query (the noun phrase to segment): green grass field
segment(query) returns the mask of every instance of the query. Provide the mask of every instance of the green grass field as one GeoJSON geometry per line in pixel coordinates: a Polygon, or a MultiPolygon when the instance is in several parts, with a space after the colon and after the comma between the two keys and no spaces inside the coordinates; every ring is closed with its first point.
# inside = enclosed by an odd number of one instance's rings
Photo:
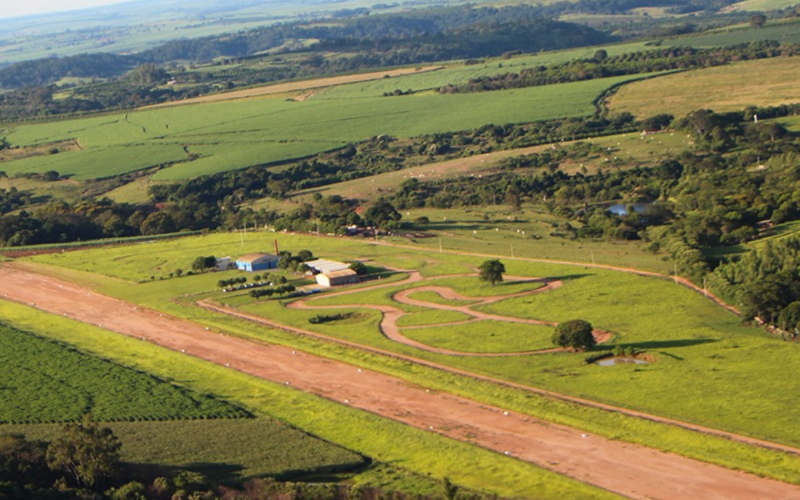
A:
{"type": "MultiPolygon", "coordinates": [[[[211,481],[231,484],[254,477],[272,477],[280,479],[292,479],[314,474],[353,470],[366,464],[362,456],[304,433],[283,423],[267,418],[238,420],[207,420],[172,422],[115,422],[102,424],[111,428],[122,444],[122,460],[165,475],[177,468],[204,473],[211,481]]],[[[2,425],[0,433],[24,433],[28,439],[50,440],[59,435],[61,425],[2,425]]]]}
{"type": "Polygon", "coordinates": [[[685,46],[690,46],[698,48],[706,48],[721,47],[765,40],[774,40],[788,44],[800,42],[800,31],[797,20],[768,22],[763,28],[752,28],[748,24],[729,27],[691,35],[664,40],[663,45],[680,47],[685,46]]]}
{"type": "Polygon", "coordinates": [[[69,139],[76,139],[84,149],[45,157],[6,162],[3,167],[7,174],[51,170],[80,179],[104,177],[187,159],[186,151],[199,157],[195,160],[165,169],[154,176],[155,180],[179,179],[310,155],[381,134],[404,137],[443,131],[469,129],[488,123],[524,122],[590,114],[594,109],[592,102],[603,90],[619,82],[638,79],[632,76],[515,90],[457,95],[425,95],[390,98],[374,97],[339,99],[314,99],[298,102],[267,98],[147,110],[132,113],[18,126],[7,137],[15,145],[34,145],[69,139]]]}
{"type": "MultiPolygon", "coordinates": [[[[132,287],[120,281],[60,268],[37,265],[38,270],[91,286],[127,299],[147,304],[233,334],[257,338],[295,347],[391,374],[421,385],[458,394],[613,438],[632,441],[720,464],[790,481],[800,477],[800,461],[784,454],[753,448],[726,440],[610,413],[583,408],[492,384],[470,380],[389,358],[369,354],[259,326],[223,315],[198,312],[195,308],[169,301],[169,297],[182,293],[177,289],[164,289],[165,281],[132,287]]],[[[117,350],[117,342],[90,340],[89,346],[115,352],[136,365],[144,363],[162,370],[167,366],[162,359],[155,360],[153,355],[143,356],[139,349],[132,355],[127,347],[117,350]]],[[[598,373],[611,377],[614,384],[626,387],[630,376],[639,372],[629,367],[615,367],[598,373]]],[[[364,437],[341,441],[344,429],[338,427],[332,436],[331,431],[318,435],[377,457],[363,448],[364,437]],[[359,443],[354,447],[348,443],[359,443]]],[[[292,413],[290,421],[308,430],[319,429],[318,411],[306,410],[315,417],[309,420],[302,411],[292,413]]],[[[22,326],[37,325],[54,334],[54,325],[42,318],[25,320],[15,317],[22,326]]],[[[234,400],[231,387],[223,385],[227,379],[213,378],[216,394],[234,400]]],[[[579,359],[562,358],[569,368],[568,373],[595,369],[584,365],[579,359]]],[[[672,394],[683,397],[680,404],[695,407],[699,399],[690,394],[672,394]]],[[[544,356],[535,356],[537,363],[524,366],[522,371],[538,371],[544,356]]],[[[206,384],[212,381],[204,376],[192,380],[193,384],[206,384]]],[[[183,283],[182,290],[197,289],[196,283],[183,283]]],[[[417,256],[405,255],[396,260],[409,262],[417,256]]],[[[618,387],[604,393],[605,397],[617,395],[618,387]]],[[[270,409],[286,416],[285,407],[270,409]]],[[[438,265],[425,258],[428,262],[427,267],[433,270],[438,265]]],[[[386,457],[387,450],[379,446],[381,457],[386,457]]],[[[753,331],[744,329],[744,339],[753,331]]],[[[179,379],[192,375],[182,372],[179,379]]],[[[762,373],[753,383],[764,379],[762,373]]],[[[196,276],[190,280],[197,280],[204,277],[196,276]]],[[[720,424],[716,417],[712,423],[720,424]]],[[[450,271],[453,265],[444,266],[450,271]]],[[[543,374],[551,370],[545,367],[543,374]]]]}
{"type": "MultiPolygon", "coordinates": [[[[621,87],[607,104],[612,113],[630,112],[638,118],[643,118],[660,113],[670,113],[677,117],[683,116],[694,110],[704,108],[720,112],[740,110],[749,105],[770,106],[800,101],[800,90],[792,83],[800,77],[800,58],[786,57],[744,62],[725,66],[684,72],[634,83],[621,87]]],[[[795,27],[796,32],[800,33],[800,28],[795,27]]]]}
{"type": "MultiPolygon", "coordinates": [[[[4,317],[18,328],[31,329],[63,342],[68,342],[80,348],[177,382],[198,391],[212,393],[241,404],[257,414],[286,421],[314,435],[386,463],[392,464],[436,481],[446,476],[462,486],[507,497],[547,500],[617,499],[615,495],[523,462],[431,433],[419,430],[277,384],[267,382],[209,363],[62,317],[50,315],[17,304],[1,303],[4,317]],[[472,464],[469,468],[462,467],[464,463],[472,464]]],[[[391,477],[381,476],[384,488],[409,489],[415,493],[432,495],[440,492],[437,483],[421,483],[429,488],[421,490],[417,481],[410,485],[406,474],[398,473],[391,477]]]]}
{"type": "MultiPolygon", "coordinates": [[[[781,376],[784,365],[768,361],[779,355],[788,367],[800,361],[800,353],[786,344],[762,334],[759,330],[740,326],[738,318],[691,291],[667,281],[578,266],[540,264],[502,258],[510,275],[558,277],[566,282],[563,288],[528,297],[506,300],[484,308],[500,314],[558,322],[578,317],[587,319],[597,327],[614,332],[617,341],[655,355],[657,362],[649,366],[604,368],[584,365],[582,356],[562,354],[497,359],[457,358],[436,355],[386,340],[377,330],[378,312],[362,308],[364,315],[357,324],[326,324],[313,327],[323,333],[523,383],[530,384],[787,443],[799,442],[791,430],[791,408],[796,403],[794,381],[781,376]],[[766,381],[781,380],[781,391],[765,392],[766,381]],[[734,388],[742,398],[727,397],[734,388]]],[[[321,238],[257,233],[245,251],[264,249],[277,236],[282,249],[310,248],[316,254],[331,258],[369,258],[381,264],[420,269],[427,276],[471,272],[484,258],[370,245],[343,238],[321,238]]],[[[133,275],[129,267],[143,266],[138,275],[147,275],[152,260],[168,261],[182,255],[222,253],[209,250],[226,238],[235,249],[236,235],[215,235],[148,245],[146,260],[132,247],[47,255],[32,260],[103,273],[133,275]]],[[[144,283],[134,287],[112,279],[104,291],[159,309],[174,310],[170,299],[189,293],[214,290],[214,283],[228,273],[211,274],[144,283]]],[[[244,297],[236,302],[247,310],[290,325],[309,329],[308,318],[317,312],[284,310],[278,301],[254,301],[244,297]]],[[[391,304],[413,313],[421,309],[392,302],[392,288],[327,299],[321,296],[319,304],[391,304]]],[[[461,293],[474,294],[475,278],[465,278],[461,293]]],[[[567,241],[561,258],[575,245],[567,241]]],[[[196,316],[188,305],[182,314],[196,316]]]]}
{"type": "Polygon", "coordinates": [[[475,321],[456,325],[446,325],[421,328],[407,328],[402,331],[405,336],[430,346],[464,352],[481,353],[508,353],[539,350],[553,347],[551,340],[552,328],[533,325],[514,324],[497,321],[475,321]]]}
{"type": "Polygon", "coordinates": [[[239,418],[248,416],[247,412],[224,402],[200,395],[145,374],[80,352],[58,343],[0,324],[0,363],[3,367],[3,376],[0,388],[0,398],[5,402],[0,408],[0,423],[51,422],[78,420],[86,413],[91,413],[99,420],[151,420],[213,418],[239,418]]]}

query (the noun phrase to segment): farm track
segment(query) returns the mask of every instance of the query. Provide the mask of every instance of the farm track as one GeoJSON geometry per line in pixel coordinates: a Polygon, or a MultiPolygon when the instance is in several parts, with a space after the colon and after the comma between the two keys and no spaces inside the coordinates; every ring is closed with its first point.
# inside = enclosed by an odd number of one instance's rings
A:
{"type": "Polygon", "coordinates": [[[578,430],[514,413],[454,395],[427,390],[394,377],[280,346],[214,333],[197,324],[124,302],[67,282],[3,265],[0,269],[5,298],[149,342],[271,381],[288,385],[310,393],[413,426],[509,455],[630,498],[684,500],[706,499],[747,500],[800,499],[800,487],[720,467],[638,445],[587,435],[578,430]]]}
{"type": "MultiPolygon", "coordinates": [[[[393,295],[393,299],[400,303],[435,309],[459,312],[472,317],[475,320],[489,320],[545,326],[556,326],[556,323],[531,319],[525,319],[496,315],[473,310],[472,307],[494,303],[501,300],[541,293],[561,287],[562,281],[512,276],[505,277],[513,282],[544,282],[544,286],[535,290],[513,294],[479,298],[464,296],[448,288],[435,286],[426,286],[402,290],[393,295]],[[475,303],[467,306],[456,306],[434,303],[412,299],[408,295],[418,291],[433,291],[444,298],[460,300],[475,300],[475,303]]],[[[425,281],[418,271],[396,270],[410,274],[408,279],[388,284],[356,289],[349,289],[320,296],[307,297],[287,304],[288,309],[315,310],[339,310],[343,308],[365,308],[379,311],[383,314],[380,326],[381,333],[387,338],[398,343],[439,354],[468,357],[504,357],[550,353],[564,350],[559,348],[517,352],[478,353],[439,348],[416,341],[403,335],[398,323],[399,319],[408,313],[399,308],[388,305],[366,304],[311,305],[314,300],[348,295],[371,290],[425,281]]],[[[595,329],[594,333],[598,344],[612,339],[613,334],[595,329]]],[[[437,277],[454,277],[475,276],[474,274],[464,274],[437,277]]],[[[314,332],[302,330],[303,335],[315,335],[314,332]]],[[[326,340],[339,341],[335,337],[323,336],[326,340]]],[[[275,322],[276,326],[293,329],[275,322]]],[[[249,317],[257,321],[258,316],[249,317]]],[[[362,344],[357,344],[362,349],[362,344]]]]}
{"type": "MultiPolygon", "coordinates": [[[[546,264],[554,264],[589,268],[602,269],[633,274],[644,277],[649,277],[673,281],[703,295],[721,307],[737,315],[741,314],[739,310],[726,302],[712,293],[699,287],[687,279],[677,276],[670,276],[650,271],[645,271],[633,268],[611,265],[549,259],[542,259],[519,257],[502,256],[453,250],[441,250],[439,253],[486,258],[501,258],[526,262],[530,262],[546,264]]],[[[370,241],[369,244],[386,246],[417,251],[425,249],[409,245],[404,245],[382,241],[370,241]]]]}

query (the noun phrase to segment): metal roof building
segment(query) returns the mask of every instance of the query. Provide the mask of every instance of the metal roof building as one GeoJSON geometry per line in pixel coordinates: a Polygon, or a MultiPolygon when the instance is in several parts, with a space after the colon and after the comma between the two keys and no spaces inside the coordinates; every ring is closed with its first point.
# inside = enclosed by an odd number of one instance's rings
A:
{"type": "Polygon", "coordinates": [[[321,273],[326,274],[339,271],[350,270],[350,264],[322,259],[315,260],[304,263],[316,272],[314,273],[321,273]]]}

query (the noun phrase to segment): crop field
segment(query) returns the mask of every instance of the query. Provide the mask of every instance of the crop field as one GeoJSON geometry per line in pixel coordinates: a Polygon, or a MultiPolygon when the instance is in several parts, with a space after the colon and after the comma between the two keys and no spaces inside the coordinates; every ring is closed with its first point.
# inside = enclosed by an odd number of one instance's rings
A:
{"type": "Polygon", "coordinates": [[[387,98],[369,97],[358,99],[312,99],[301,102],[264,98],[149,110],[133,113],[19,126],[12,130],[7,139],[15,145],[31,145],[76,139],[84,150],[52,155],[42,164],[29,159],[7,162],[3,167],[7,173],[53,170],[82,179],[110,176],[183,159],[188,162],[160,171],[153,179],[160,180],[187,178],[202,174],[237,169],[309,155],[381,134],[406,137],[442,131],[469,129],[488,123],[524,122],[590,114],[594,109],[592,102],[602,91],[613,85],[639,78],[639,76],[604,79],[516,90],[456,95],[423,95],[387,98]],[[190,162],[186,151],[200,156],[190,162]]]}
{"type": "MultiPolygon", "coordinates": [[[[164,470],[184,469],[204,473],[210,480],[226,483],[237,482],[253,477],[273,477],[281,479],[290,479],[312,474],[352,470],[364,464],[364,458],[357,454],[309,435],[280,422],[265,418],[233,420],[208,420],[161,422],[114,422],[102,424],[111,428],[122,444],[122,461],[164,470]]],[[[62,430],[60,425],[28,425],[0,425],[0,433],[23,433],[30,439],[51,440],[62,430]]]]}
{"type": "MultiPolygon", "coordinates": [[[[613,113],[630,112],[640,119],[660,113],[669,113],[679,117],[693,110],[705,108],[720,112],[739,110],[749,105],[770,106],[800,101],[800,90],[794,83],[800,76],[800,59],[788,57],[743,62],[725,66],[678,73],[623,86],[609,101],[609,107],[613,113]]],[[[800,34],[800,29],[794,28],[800,34]]]]}
{"type": "MultiPolygon", "coordinates": [[[[333,87],[323,90],[313,98],[318,99],[345,99],[381,96],[385,93],[399,89],[403,91],[411,90],[415,92],[438,89],[449,84],[463,84],[472,79],[507,73],[517,73],[528,68],[553,65],[567,62],[576,59],[590,59],[600,46],[559,51],[545,52],[533,55],[522,55],[509,58],[488,58],[476,64],[452,63],[446,64],[444,69],[428,72],[421,72],[390,78],[333,87]]],[[[611,56],[648,49],[644,42],[607,45],[602,47],[611,56]]]]}
{"type": "Polygon", "coordinates": [[[239,418],[248,416],[247,412],[226,403],[188,391],[143,373],[74,350],[64,345],[0,324],[0,362],[3,367],[3,379],[0,388],[0,398],[5,402],[0,408],[0,423],[51,422],[78,420],[86,413],[91,413],[99,420],[154,420],[208,418],[239,418]]]}
{"type": "Polygon", "coordinates": [[[777,10],[797,5],[797,0],[744,0],[744,1],[734,4],[734,6],[737,10],[752,11],[760,11],[777,10]]]}
{"type": "Polygon", "coordinates": [[[753,28],[748,25],[743,25],[682,37],[664,40],[662,45],[679,47],[684,46],[690,46],[698,48],[706,48],[721,47],[739,44],[744,44],[756,41],[769,40],[775,40],[788,44],[800,42],[800,29],[797,21],[792,20],[788,22],[774,23],[769,23],[762,28],[753,28]]]}

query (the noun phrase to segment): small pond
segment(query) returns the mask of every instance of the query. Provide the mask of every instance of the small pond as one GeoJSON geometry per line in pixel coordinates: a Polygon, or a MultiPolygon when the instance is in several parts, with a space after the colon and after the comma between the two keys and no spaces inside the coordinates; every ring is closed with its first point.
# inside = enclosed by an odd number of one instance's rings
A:
{"type": "Polygon", "coordinates": [[[602,359],[596,362],[597,365],[604,366],[610,366],[630,364],[649,364],[648,362],[638,358],[622,356],[611,357],[602,359]]]}
{"type": "Polygon", "coordinates": [[[619,216],[623,216],[628,215],[627,208],[632,205],[634,211],[639,214],[643,214],[654,202],[637,202],[630,204],[615,204],[608,207],[607,211],[619,216]]]}

